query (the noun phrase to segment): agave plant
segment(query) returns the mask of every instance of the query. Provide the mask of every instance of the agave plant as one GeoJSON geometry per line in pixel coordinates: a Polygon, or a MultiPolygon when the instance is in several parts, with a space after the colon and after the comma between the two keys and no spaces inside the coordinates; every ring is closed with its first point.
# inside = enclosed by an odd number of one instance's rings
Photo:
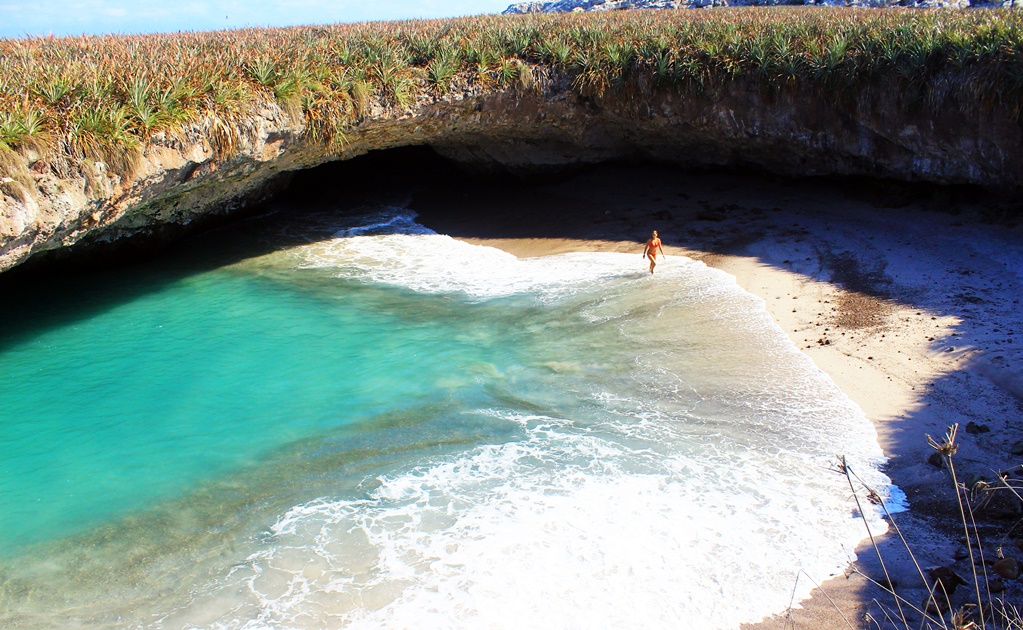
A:
{"type": "Polygon", "coordinates": [[[427,66],[427,76],[428,80],[436,89],[442,93],[448,93],[452,79],[461,67],[461,60],[457,49],[448,49],[432,59],[427,66]]]}
{"type": "Polygon", "coordinates": [[[50,141],[45,114],[39,111],[30,109],[14,109],[6,112],[0,111],[0,146],[10,150],[26,148],[41,149],[46,147],[50,141]]]}
{"type": "Polygon", "coordinates": [[[278,74],[276,64],[270,59],[263,56],[252,61],[247,64],[247,70],[250,77],[259,84],[268,87],[272,87],[278,78],[278,74]]]}
{"type": "Polygon", "coordinates": [[[228,155],[236,148],[245,115],[262,104],[275,103],[306,122],[318,142],[338,136],[377,107],[409,107],[421,93],[446,92],[459,74],[489,89],[522,89],[550,70],[567,78],[576,91],[589,95],[626,94],[632,80],[647,79],[660,88],[693,93],[735,78],[771,89],[808,89],[831,98],[856,97],[864,85],[886,85],[902,94],[905,106],[957,107],[965,111],[999,108],[1020,119],[1023,104],[1023,13],[1016,11],[939,12],[746,8],[711,12],[602,12],[579,14],[474,17],[465,19],[242,30],[208,33],[0,40],[0,141],[6,147],[45,146],[57,161],[73,161],[116,148],[130,154],[156,131],[176,132],[187,127],[210,134],[219,154],[228,155]]]}

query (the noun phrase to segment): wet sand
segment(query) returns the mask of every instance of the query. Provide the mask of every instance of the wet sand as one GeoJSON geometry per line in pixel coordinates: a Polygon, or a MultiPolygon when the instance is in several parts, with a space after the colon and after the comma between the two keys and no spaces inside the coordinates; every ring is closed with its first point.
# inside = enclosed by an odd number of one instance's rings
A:
{"type": "MultiPolygon", "coordinates": [[[[449,189],[420,191],[411,203],[423,223],[436,231],[526,257],[577,251],[635,252],[637,268],[647,268],[640,255],[650,231],[657,228],[665,245],[667,266],[675,256],[686,256],[734,275],[741,287],[763,299],[770,315],[788,335],[871,418],[889,462],[886,472],[907,495],[911,511],[895,516],[918,562],[925,567],[953,564],[965,548],[950,474],[928,463],[927,434],[939,439],[953,423],[961,425],[956,466],[961,479],[972,472],[993,479],[995,470],[1019,469],[1020,458],[1009,451],[1023,436],[1023,236],[1023,228],[1007,220],[1007,208],[979,199],[976,192],[858,182],[789,181],[732,174],[689,174],[665,167],[606,166],[555,182],[535,185],[467,188],[452,199],[449,189]],[[991,431],[972,435],[964,430],[971,421],[991,431]]],[[[892,596],[871,582],[884,576],[872,546],[863,544],[856,561],[788,615],[768,619],[754,628],[812,628],[877,627],[868,620],[892,616],[902,628],[892,596]]],[[[918,607],[927,594],[909,555],[895,535],[887,535],[880,544],[885,565],[899,595],[918,607]]],[[[1007,601],[1020,601],[1021,583],[1016,581],[1003,593],[1007,601]]],[[[991,534],[1004,537],[1006,555],[1022,556],[996,527],[991,534]]],[[[969,602],[965,588],[953,597],[953,606],[969,602]]],[[[797,567],[778,567],[800,579],[797,567]]],[[[961,556],[956,567],[970,574],[961,556]]],[[[909,620],[920,617],[906,608],[909,620]]]]}

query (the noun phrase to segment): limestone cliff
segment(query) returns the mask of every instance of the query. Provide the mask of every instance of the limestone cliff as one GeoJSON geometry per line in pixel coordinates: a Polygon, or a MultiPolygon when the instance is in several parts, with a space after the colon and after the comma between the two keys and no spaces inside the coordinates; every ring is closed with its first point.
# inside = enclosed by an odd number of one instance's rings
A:
{"type": "Polygon", "coordinates": [[[766,91],[732,81],[694,96],[640,85],[626,92],[596,97],[581,96],[566,79],[548,75],[538,66],[534,85],[506,88],[454,90],[444,97],[421,98],[402,111],[377,107],[349,132],[340,150],[306,140],[302,123],[271,102],[237,125],[234,153],[219,157],[211,140],[191,127],[172,137],[160,134],[150,138],[131,177],[122,178],[101,162],[88,162],[72,176],[60,178],[39,159],[22,179],[0,181],[0,270],[8,269],[43,251],[146,235],[165,226],[186,225],[203,217],[232,212],[261,199],[286,185],[289,172],[386,148],[427,145],[455,160],[481,167],[524,172],[615,159],[658,160],[693,166],[746,165],[785,175],[861,175],[941,184],[963,183],[1010,191],[1023,186],[1023,128],[1005,111],[965,114],[951,107],[930,112],[908,112],[889,90],[864,91],[855,101],[823,99],[792,89],[766,91]]]}

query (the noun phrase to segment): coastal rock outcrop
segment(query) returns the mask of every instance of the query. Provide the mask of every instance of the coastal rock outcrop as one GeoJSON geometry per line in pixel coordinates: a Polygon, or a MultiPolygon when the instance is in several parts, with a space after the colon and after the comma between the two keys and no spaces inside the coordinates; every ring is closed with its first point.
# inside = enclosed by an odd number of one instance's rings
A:
{"type": "Polygon", "coordinates": [[[378,150],[408,146],[430,146],[440,154],[476,169],[528,173],[611,160],[652,160],[694,167],[747,167],[787,176],[850,175],[1017,190],[1023,186],[1023,128],[1006,112],[995,110],[964,113],[953,107],[923,116],[907,113],[891,91],[864,91],[855,102],[824,104],[815,96],[788,89],[768,91],[735,80],[697,96],[640,84],[642,91],[588,97],[573,90],[570,81],[536,66],[534,84],[485,89],[467,83],[445,95],[423,97],[403,109],[377,107],[349,131],[341,148],[308,140],[303,122],[272,102],[238,124],[231,154],[222,156],[198,123],[173,136],[158,134],[149,139],[129,177],[97,160],[62,178],[41,156],[30,160],[27,175],[0,183],[0,270],[8,269],[41,252],[184,229],[209,217],[231,213],[264,199],[286,185],[292,172],[378,150]]]}

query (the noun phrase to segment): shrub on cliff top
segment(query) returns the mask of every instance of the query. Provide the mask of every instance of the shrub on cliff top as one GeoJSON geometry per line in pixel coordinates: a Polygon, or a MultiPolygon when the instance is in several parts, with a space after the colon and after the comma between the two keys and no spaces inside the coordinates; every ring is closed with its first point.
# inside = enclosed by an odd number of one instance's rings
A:
{"type": "Polygon", "coordinates": [[[769,89],[801,89],[829,98],[852,99],[874,87],[899,91],[907,107],[954,106],[965,112],[1000,106],[1019,118],[1023,104],[1023,14],[1011,11],[928,11],[749,8],[715,12],[665,11],[510,16],[154,35],[15,39],[0,40],[0,151],[51,153],[53,165],[63,171],[86,159],[101,160],[122,171],[130,169],[132,155],[156,134],[205,133],[219,156],[230,156],[244,132],[244,116],[272,104],[303,123],[309,140],[339,147],[346,131],[375,108],[407,108],[421,98],[439,98],[458,85],[488,90],[505,84],[521,90],[534,85],[533,76],[563,77],[582,94],[610,100],[645,76],[661,88],[692,92],[737,79],[769,89]]]}

